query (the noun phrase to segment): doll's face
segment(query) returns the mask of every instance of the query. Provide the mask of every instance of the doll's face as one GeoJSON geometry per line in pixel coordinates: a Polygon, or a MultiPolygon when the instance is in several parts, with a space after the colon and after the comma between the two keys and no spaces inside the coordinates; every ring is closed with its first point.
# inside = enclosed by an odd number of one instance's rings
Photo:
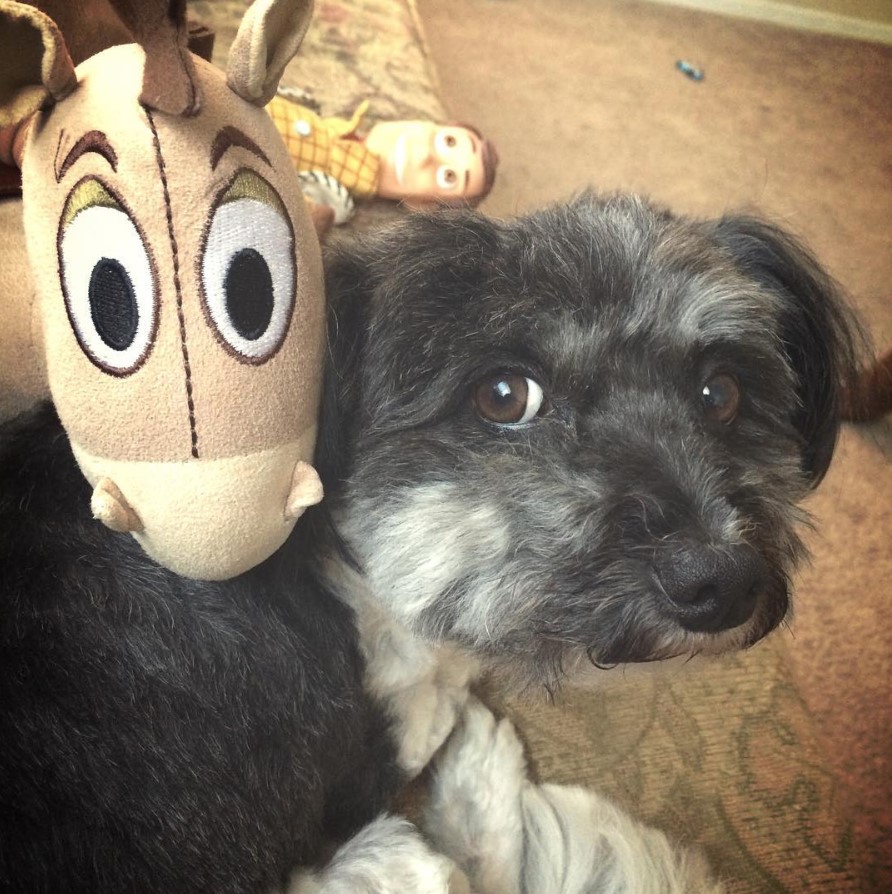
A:
{"type": "Polygon", "coordinates": [[[462,126],[442,125],[420,120],[383,122],[375,125],[366,138],[366,146],[380,158],[378,193],[383,198],[423,201],[474,199],[484,192],[485,178],[481,138],[462,126]]]}

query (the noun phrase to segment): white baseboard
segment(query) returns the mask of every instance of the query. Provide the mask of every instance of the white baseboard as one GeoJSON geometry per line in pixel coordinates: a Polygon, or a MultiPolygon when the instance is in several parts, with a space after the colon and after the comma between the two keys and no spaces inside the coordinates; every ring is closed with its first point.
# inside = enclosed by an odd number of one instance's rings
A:
{"type": "Polygon", "coordinates": [[[775,24],[862,40],[892,45],[892,25],[884,23],[767,0],[649,0],[654,2],[685,7],[738,17],[768,22],[775,24]]]}

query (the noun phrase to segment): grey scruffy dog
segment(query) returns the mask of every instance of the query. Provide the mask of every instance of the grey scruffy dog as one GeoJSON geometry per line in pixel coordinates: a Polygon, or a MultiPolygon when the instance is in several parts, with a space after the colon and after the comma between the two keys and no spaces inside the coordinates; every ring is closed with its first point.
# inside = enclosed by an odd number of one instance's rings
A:
{"type": "MultiPolygon", "coordinates": [[[[674,216],[638,198],[585,196],[506,223],[464,211],[421,215],[334,253],[328,267],[332,366],[323,431],[323,461],[328,497],[345,550],[329,563],[328,577],[357,610],[365,635],[371,686],[403,715],[402,762],[420,767],[440,744],[460,713],[473,662],[496,665],[521,680],[552,686],[589,668],[746,648],[771,632],[789,613],[791,575],[805,552],[796,528],[807,519],[798,503],[826,472],[838,434],[841,387],[853,373],[860,336],[836,286],[798,242],[773,226],[742,216],[703,221],[674,216]]],[[[468,870],[476,890],[503,890],[484,881],[494,845],[459,833],[457,771],[441,771],[441,799],[433,813],[431,835],[468,870]]],[[[584,890],[707,890],[693,882],[661,883],[653,877],[604,879],[591,869],[584,890]]],[[[523,808],[514,818],[525,831],[528,856],[537,832],[523,808]]],[[[576,890],[529,885],[540,868],[526,866],[526,890],[576,890]]],[[[569,877],[564,864],[553,877],[569,877]]]]}

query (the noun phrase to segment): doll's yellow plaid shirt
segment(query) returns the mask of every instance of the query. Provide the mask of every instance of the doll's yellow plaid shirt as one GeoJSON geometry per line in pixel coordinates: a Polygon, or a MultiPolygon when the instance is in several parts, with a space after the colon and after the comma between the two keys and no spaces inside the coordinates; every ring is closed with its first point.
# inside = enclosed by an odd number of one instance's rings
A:
{"type": "Polygon", "coordinates": [[[376,193],[379,168],[379,158],[368,150],[362,140],[356,137],[356,132],[368,108],[368,100],[362,102],[350,119],[322,116],[282,96],[275,96],[266,108],[285,143],[297,172],[323,171],[340,182],[357,198],[371,197],[376,193]]]}

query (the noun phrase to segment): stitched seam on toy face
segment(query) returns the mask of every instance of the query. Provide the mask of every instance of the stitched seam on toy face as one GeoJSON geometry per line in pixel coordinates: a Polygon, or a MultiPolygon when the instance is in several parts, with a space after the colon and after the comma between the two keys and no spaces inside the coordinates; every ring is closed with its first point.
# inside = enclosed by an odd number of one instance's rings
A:
{"type": "Polygon", "coordinates": [[[151,129],[163,190],[169,236],[172,249],[173,275],[176,297],[176,303],[186,384],[191,440],[191,453],[194,458],[199,459],[198,440],[190,362],[186,334],[179,266],[178,246],[174,229],[171,203],[165,165],[161,151],[159,136],[150,110],[146,108],[146,114],[151,129]]]}
{"type": "Polygon", "coordinates": [[[272,166],[267,156],[257,144],[234,126],[226,126],[219,131],[212,145],[210,157],[211,171],[215,170],[226,151],[232,147],[243,148],[257,156],[268,165],[272,166]]]}
{"type": "MultiPolygon", "coordinates": [[[[80,158],[88,152],[95,152],[105,159],[111,167],[112,171],[117,172],[117,156],[106,135],[102,132],[94,129],[82,135],[67,153],[63,162],[56,170],[57,184],[80,158]]],[[[58,160],[58,152],[61,147],[62,136],[60,133],[60,141],[55,164],[58,160]]]]}
{"type": "Polygon", "coordinates": [[[53,168],[57,184],[61,181],[60,167],[61,168],[59,159],[65,134],[64,128],[60,130],[57,142],[56,150],[54,156],[53,168]]]}

